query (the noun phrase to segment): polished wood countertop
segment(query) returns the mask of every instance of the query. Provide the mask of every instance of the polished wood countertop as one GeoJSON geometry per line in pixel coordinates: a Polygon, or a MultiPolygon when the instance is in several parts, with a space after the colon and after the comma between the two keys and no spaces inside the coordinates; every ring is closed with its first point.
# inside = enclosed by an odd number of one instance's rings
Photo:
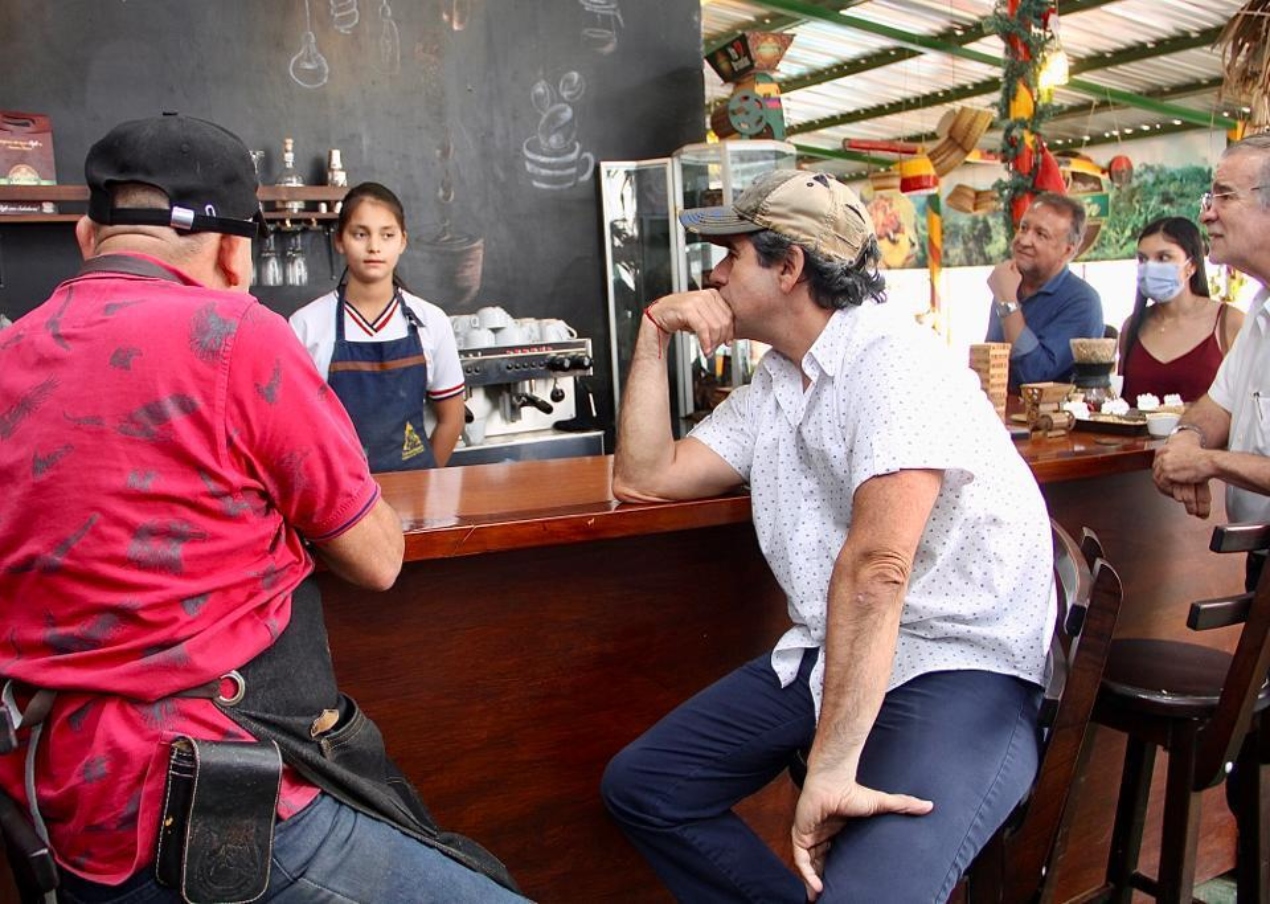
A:
{"type": "MultiPolygon", "coordinates": [[[[376,474],[385,498],[401,516],[406,534],[406,561],[447,558],[516,549],[608,539],[731,524],[750,520],[750,499],[744,492],[709,499],[660,504],[620,504],[611,496],[611,455],[448,468],[431,471],[376,474]]],[[[1059,438],[1016,441],[1016,446],[1042,484],[1149,469],[1158,441],[1142,437],[1113,436],[1077,431],[1059,438]]]]}

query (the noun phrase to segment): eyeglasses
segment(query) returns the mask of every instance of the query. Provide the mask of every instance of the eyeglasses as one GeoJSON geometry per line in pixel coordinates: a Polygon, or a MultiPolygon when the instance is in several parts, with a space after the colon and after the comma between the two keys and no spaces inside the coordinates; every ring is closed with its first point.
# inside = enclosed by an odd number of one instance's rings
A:
{"type": "Polygon", "coordinates": [[[1236,197],[1268,187],[1268,186],[1260,184],[1251,187],[1245,191],[1241,190],[1228,190],[1219,192],[1209,191],[1202,194],[1200,198],[1200,209],[1204,212],[1210,211],[1217,201],[1232,197],[1236,197]]]}

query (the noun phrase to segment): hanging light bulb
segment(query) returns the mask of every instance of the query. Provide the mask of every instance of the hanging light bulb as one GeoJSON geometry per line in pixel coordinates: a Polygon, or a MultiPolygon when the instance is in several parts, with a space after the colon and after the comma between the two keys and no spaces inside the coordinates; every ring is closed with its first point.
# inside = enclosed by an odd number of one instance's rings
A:
{"type": "Polygon", "coordinates": [[[1058,14],[1055,8],[1049,19],[1050,37],[1042,51],[1040,65],[1037,75],[1037,91],[1045,101],[1050,101],[1055,88],[1067,84],[1070,77],[1070,68],[1069,61],[1061,40],[1058,14]]]}
{"type": "Polygon", "coordinates": [[[1048,44],[1042,58],[1041,64],[1037,79],[1038,91],[1045,95],[1048,100],[1055,88],[1067,84],[1070,76],[1070,70],[1069,61],[1065,51],[1059,41],[1055,40],[1048,44]]]}

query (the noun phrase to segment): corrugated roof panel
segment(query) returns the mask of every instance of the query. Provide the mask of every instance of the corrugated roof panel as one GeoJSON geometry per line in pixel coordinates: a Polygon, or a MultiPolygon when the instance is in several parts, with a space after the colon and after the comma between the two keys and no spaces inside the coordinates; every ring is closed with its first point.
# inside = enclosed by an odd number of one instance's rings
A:
{"type": "MultiPolygon", "coordinates": [[[[845,138],[891,140],[931,132],[948,105],[939,102],[939,93],[999,78],[1001,68],[939,52],[929,52],[832,81],[825,81],[784,93],[782,100],[787,125],[792,131],[811,123],[827,123],[813,132],[795,132],[790,138],[801,145],[837,149],[845,138]],[[925,109],[908,108],[866,120],[830,125],[834,117],[920,99],[928,105],[925,109]]],[[[1104,67],[1101,58],[1184,36],[1216,32],[1242,4],[1241,0],[1111,0],[1091,9],[1061,16],[1060,36],[1082,82],[1141,96],[1191,85],[1218,85],[1221,74],[1220,53],[1207,44],[1161,56],[1104,67]]],[[[1169,108],[1220,116],[1232,103],[1219,104],[1215,86],[1163,98],[1164,111],[1103,103],[1090,114],[1087,108],[1098,96],[1068,88],[1056,92],[1055,103],[1076,110],[1048,122],[1045,135],[1056,142],[1084,141],[1175,128],[1169,108]]],[[[844,61],[868,57],[888,48],[908,51],[913,45],[854,28],[844,28],[818,19],[785,26],[795,37],[777,73],[777,79],[805,78],[844,61]]],[[[945,35],[955,28],[977,34],[995,6],[993,0],[865,0],[844,10],[848,20],[873,23],[913,35],[945,35]]],[[[749,0],[702,0],[702,28],[710,45],[759,19],[788,21],[788,17],[749,0]]],[[[706,67],[706,96],[708,105],[724,100],[733,90],[706,67]]],[[[965,47],[996,60],[1002,55],[1002,43],[995,35],[985,34],[965,47]]],[[[995,108],[997,89],[957,102],[995,108]]],[[[999,133],[989,132],[980,146],[989,147],[999,139],[999,133]]]]}

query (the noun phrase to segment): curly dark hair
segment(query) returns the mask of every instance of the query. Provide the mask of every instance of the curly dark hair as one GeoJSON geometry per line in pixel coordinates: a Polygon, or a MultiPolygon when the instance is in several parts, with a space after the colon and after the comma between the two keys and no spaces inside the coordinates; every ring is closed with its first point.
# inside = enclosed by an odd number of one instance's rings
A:
{"type": "MultiPolygon", "coordinates": [[[[885,280],[878,268],[882,255],[875,239],[870,234],[854,262],[835,260],[800,246],[804,254],[804,267],[801,279],[807,282],[811,296],[819,307],[830,310],[843,309],[850,305],[859,306],[867,300],[879,303],[886,302],[885,280]]],[[[746,235],[755,249],[761,266],[769,268],[785,260],[796,242],[770,229],[746,235]]]]}

